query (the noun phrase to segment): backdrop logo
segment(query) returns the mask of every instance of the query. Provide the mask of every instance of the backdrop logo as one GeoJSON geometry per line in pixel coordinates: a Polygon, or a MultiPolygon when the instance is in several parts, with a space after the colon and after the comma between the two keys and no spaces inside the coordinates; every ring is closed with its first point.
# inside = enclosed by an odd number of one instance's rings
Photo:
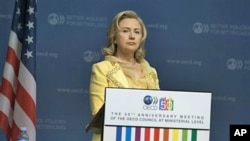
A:
{"type": "Polygon", "coordinates": [[[196,34],[208,34],[221,35],[225,35],[242,36],[250,36],[250,25],[243,25],[229,24],[211,23],[210,24],[206,23],[205,24],[200,22],[195,22],[193,25],[193,32],[196,34]]]}
{"type": "Polygon", "coordinates": [[[241,60],[233,58],[229,58],[226,63],[227,68],[230,70],[246,70],[250,71],[250,60],[241,60]]]}
{"type": "Polygon", "coordinates": [[[165,98],[161,98],[159,104],[159,110],[162,110],[173,111],[174,107],[174,101],[170,96],[169,98],[163,97],[165,98]]]}
{"type": "Polygon", "coordinates": [[[148,95],[144,97],[143,100],[143,101],[145,105],[143,107],[144,110],[158,110],[158,105],[157,107],[158,102],[158,98],[157,97],[153,97],[149,95],[148,95]]]}
{"type": "Polygon", "coordinates": [[[82,15],[74,15],[76,14],[70,15],[64,14],[50,13],[48,16],[48,23],[54,26],[57,25],[71,26],[82,27],[87,27],[102,28],[106,28],[107,26],[107,17],[94,16],[82,15]]]}
{"type": "Polygon", "coordinates": [[[65,20],[65,16],[63,15],[59,15],[54,13],[50,13],[52,14],[49,14],[48,19],[48,21],[51,25],[64,24],[65,20]]]}
{"type": "Polygon", "coordinates": [[[228,69],[231,70],[242,69],[243,67],[243,61],[241,60],[237,60],[233,58],[231,58],[227,60],[226,64],[228,69]]]}
{"type": "Polygon", "coordinates": [[[195,23],[194,22],[193,28],[193,32],[197,34],[206,33],[209,31],[209,25],[207,24],[203,24],[199,22],[195,23]]]}
{"type": "Polygon", "coordinates": [[[89,62],[95,62],[99,60],[100,58],[100,57],[99,53],[91,51],[87,50],[89,51],[85,51],[83,54],[83,57],[84,61],[89,62]]]}

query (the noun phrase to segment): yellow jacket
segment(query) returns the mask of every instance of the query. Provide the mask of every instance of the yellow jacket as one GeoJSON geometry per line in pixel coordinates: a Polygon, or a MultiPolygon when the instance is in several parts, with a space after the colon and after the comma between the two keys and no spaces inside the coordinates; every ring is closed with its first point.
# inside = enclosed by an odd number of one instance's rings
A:
{"type": "MultiPolygon", "coordinates": [[[[122,69],[120,64],[118,62],[108,61],[110,60],[106,60],[93,64],[91,73],[90,84],[90,103],[91,111],[93,116],[96,114],[103,104],[104,102],[104,96],[105,88],[108,87],[129,88],[134,88],[128,80],[127,77],[122,69]]],[[[159,82],[156,70],[152,67],[149,64],[146,60],[143,60],[140,64],[143,71],[143,75],[145,80],[147,84],[147,88],[144,89],[159,89],[159,82]]],[[[95,133],[92,139],[92,141],[100,141],[100,130],[95,130],[95,133]]]]}

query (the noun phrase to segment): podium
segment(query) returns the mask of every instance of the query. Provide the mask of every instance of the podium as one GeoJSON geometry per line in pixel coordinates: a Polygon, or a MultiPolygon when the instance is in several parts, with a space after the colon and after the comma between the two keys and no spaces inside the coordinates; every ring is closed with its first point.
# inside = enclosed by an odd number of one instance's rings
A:
{"type": "Polygon", "coordinates": [[[137,89],[110,88],[106,88],[105,93],[105,103],[96,116],[91,122],[86,129],[86,131],[88,130],[97,123],[102,126],[102,141],[209,141],[210,130],[211,100],[212,93],[208,92],[197,92],[175,91],[149,90],[137,89]]]}

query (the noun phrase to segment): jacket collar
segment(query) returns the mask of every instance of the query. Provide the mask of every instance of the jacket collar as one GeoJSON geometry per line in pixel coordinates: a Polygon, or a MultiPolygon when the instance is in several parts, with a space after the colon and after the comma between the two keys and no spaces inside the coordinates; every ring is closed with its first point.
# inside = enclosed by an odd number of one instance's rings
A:
{"type": "Polygon", "coordinates": [[[110,62],[112,66],[110,70],[108,71],[106,76],[109,81],[110,81],[118,87],[123,88],[129,87],[129,84],[125,76],[125,75],[121,69],[121,68],[119,64],[114,62],[110,62]]]}

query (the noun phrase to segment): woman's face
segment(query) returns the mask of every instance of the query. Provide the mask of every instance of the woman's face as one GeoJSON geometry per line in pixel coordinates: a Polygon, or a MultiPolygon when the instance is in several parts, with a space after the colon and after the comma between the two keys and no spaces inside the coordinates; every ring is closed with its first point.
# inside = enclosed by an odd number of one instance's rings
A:
{"type": "Polygon", "coordinates": [[[128,54],[134,53],[139,47],[141,42],[142,36],[142,31],[141,27],[139,23],[136,19],[130,18],[126,18],[122,20],[121,20],[119,24],[120,29],[119,27],[117,34],[116,32],[116,37],[115,42],[117,45],[117,53],[128,54]]]}

